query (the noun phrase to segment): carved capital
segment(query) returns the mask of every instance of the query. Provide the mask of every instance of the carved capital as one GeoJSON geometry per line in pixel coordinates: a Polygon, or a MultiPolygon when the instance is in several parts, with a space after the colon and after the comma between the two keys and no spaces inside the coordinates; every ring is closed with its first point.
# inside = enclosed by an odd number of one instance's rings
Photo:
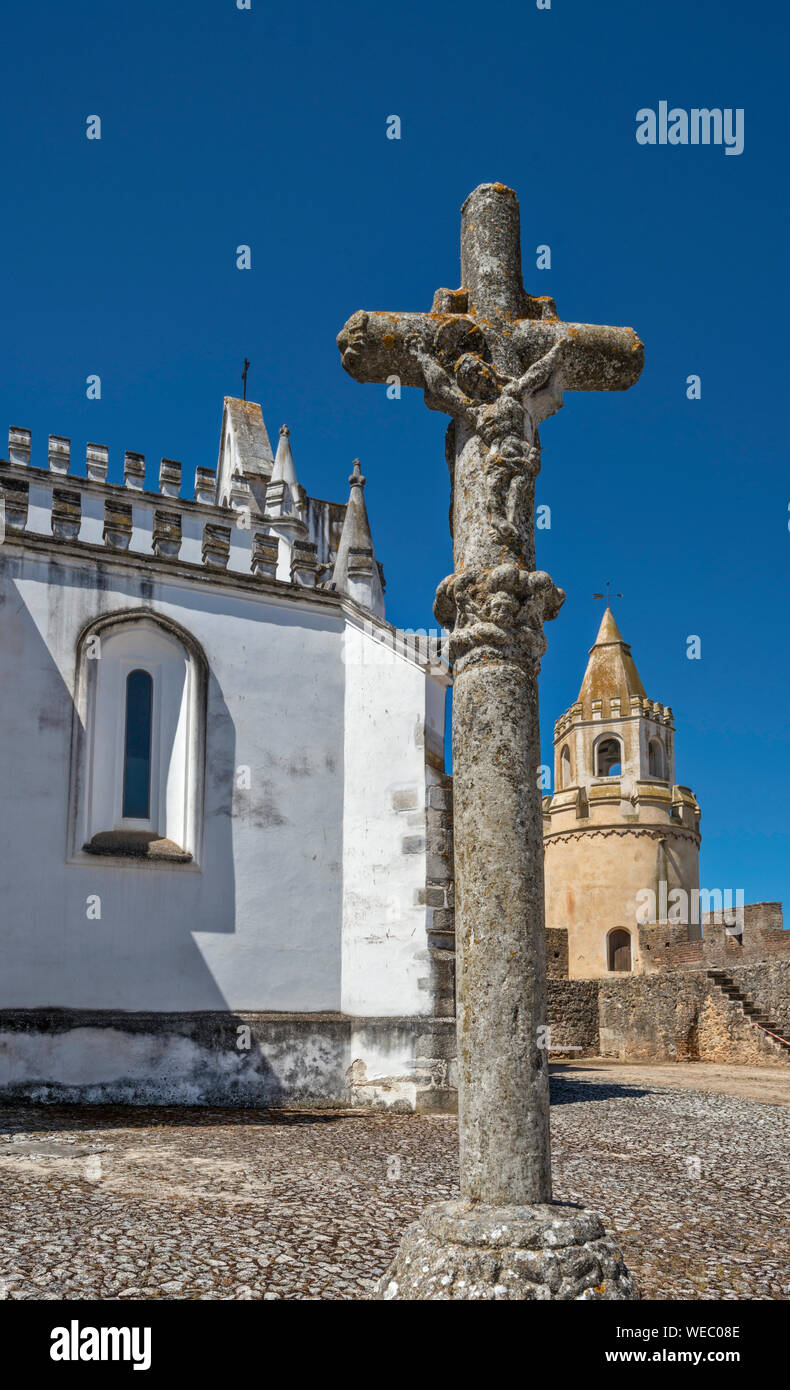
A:
{"type": "Polygon", "coordinates": [[[544,571],[531,572],[512,562],[507,562],[490,569],[473,569],[449,576],[438,587],[434,607],[435,618],[450,632],[450,655],[458,670],[481,661],[502,660],[514,661],[537,675],[547,644],[543,631],[544,622],[555,618],[566,596],[544,571]]]}

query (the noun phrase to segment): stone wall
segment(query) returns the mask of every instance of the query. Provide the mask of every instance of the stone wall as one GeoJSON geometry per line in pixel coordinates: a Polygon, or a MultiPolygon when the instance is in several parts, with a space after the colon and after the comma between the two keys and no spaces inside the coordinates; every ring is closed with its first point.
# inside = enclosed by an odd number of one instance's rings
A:
{"type": "Polygon", "coordinates": [[[563,1053],[595,1056],[599,1053],[598,982],[594,980],[570,980],[549,977],[547,981],[547,1015],[549,1026],[549,1047],[550,1055],[563,1053]]]}
{"type": "MultiPolygon", "coordinates": [[[[678,967],[659,974],[599,981],[600,1054],[628,1060],[661,1061],[708,1061],[748,1065],[790,1065],[788,1054],[745,1018],[741,1005],[728,999],[704,971],[688,971],[678,967]]],[[[774,987],[778,992],[783,982],[775,980],[774,987]]]]}
{"type": "Polygon", "coordinates": [[[699,940],[688,941],[688,928],[686,924],[660,923],[638,926],[640,957],[646,974],[652,974],[680,965],[702,964],[704,952],[703,942],[699,940]]]}
{"type": "Polygon", "coordinates": [[[790,1057],[762,1031],[747,1021],[740,1006],[726,997],[719,989],[713,988],[707,990],[702,1000],[697,1021],[697,1054],[700,1061],[748,1065],[766,1065],[789,1066],[790,1057]]]}
{"type": "Polygon", "coordinates": [[[546,928],[546,964],[547,976],[564,979],[568,979],[568,934],[565,928],[546,928]]]}
{"type": "Polygon", "coordinates": [[[701,1001],[705,993],[705,976],[676,970],[654,975],[608,978],[599,982],[599,1018],[601,1055],[618,1057],[624,1060],[681,1061],[691,1060],[698,1056],[697,1019],[701,1001]]]}
{"type": "Polygon", "coordinates": [[[429,908],[428,943],[431,965],[433,1012],[437,1017],[455,1017],[455,934],[452,776],[434,768],[428,776],[433,778],[427,789],[426,826],[426,882],[419,899],[429,908]]]}
{"type": "Polygon", "coordinates": [[[703,966],[731,971],[739,966],[771,960],[790,960],[790,931],[783,931],[782,903],[745,904],[743,911],[743,931],[736,936],[718,913],[701,914],[702,939],[688,940],[689,929],[685,924],[663,923],[640,925],[638,929],[640,956],[645,972],[650,973],[679,966],[703,966]]]}
{"type": "Polygon", "coordinates": [[[749,999],[759,1006],[771,1020],[778,1024],[780,1033],[790,1039],[790,959],[781,959],[727,969],[732,979],[749,999]]]}
{"type": "Polygon", "coordinates": [[[738,926],[728,929],[726,923],[716,913],[703,913],[701,918],[704,938],[704,960],[707,965],[723,968],[730,972],[733,967],[777,959],[790,961],[790,931],[783,931],[782,903],[768,903],[746,904],[743,909],[742,932],[738,932],[738,926]]]}

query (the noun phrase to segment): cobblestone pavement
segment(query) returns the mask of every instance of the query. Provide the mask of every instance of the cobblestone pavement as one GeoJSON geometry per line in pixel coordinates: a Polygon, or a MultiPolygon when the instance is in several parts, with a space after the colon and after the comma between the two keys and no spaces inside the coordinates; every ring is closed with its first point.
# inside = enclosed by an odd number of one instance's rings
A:
{"type": "MultiPolygon", "coordinates": [[[[0,1108],[0,1297],[19,1298],[365,1298],[395,1251],[401,1231],[427,1202],[456,1192],[456,1127],[454,1119],[345,1111],[267,1114],[251,1111],[27,1107],[0,1108]]],[[[782,1299],[790,1296],[790,1109],[723,1094],[663,1087],[618,1079],[615,1071],[564,1068],[551,1080],[555,1198],[590,1205],[615,1229],[644,1296],[677,1299],[782,1299]]]]}

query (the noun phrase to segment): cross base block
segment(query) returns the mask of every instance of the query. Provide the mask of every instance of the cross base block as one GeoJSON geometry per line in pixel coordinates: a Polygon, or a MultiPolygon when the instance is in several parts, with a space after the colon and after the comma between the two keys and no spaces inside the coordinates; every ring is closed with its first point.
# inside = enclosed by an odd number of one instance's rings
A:
{"type": "Polygon", "coordinates": [[[377,1287],[375,1297],[380,1300],[618,1300],[634,1300],[640,1298],[615,1239],[607,1235],[599,1217],[581,1208],[559,1203],[524,1206],[494,1206],[462,1200],[431,1204],[405,1232],[396,1259],[377,1287]]]}

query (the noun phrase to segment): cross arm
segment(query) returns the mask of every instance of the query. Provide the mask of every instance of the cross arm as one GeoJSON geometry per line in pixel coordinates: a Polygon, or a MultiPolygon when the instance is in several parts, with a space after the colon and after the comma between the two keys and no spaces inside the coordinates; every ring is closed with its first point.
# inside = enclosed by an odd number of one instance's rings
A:
{"type": "Polygon", "coordinates": [[[356,381],[382,384],[395,374],[404,386],[424,388],[428,385],[420,356],[435,356],[438,349],[448,351],[450,363],[464,351],[480,351],[484,344],[483,337],[471,319],[463,315],[446,313],[358,311],[346,323],[337,338],[343,367],[356,381]]]}
{"type": "Polygon", "coordinates": [[[644,361],[644,346],[632,328],[565,322],[559,319],[520,319],[513,329],[513,341],[525,366],[530,367],[557,346],[562,344],[560,375],[563,390],[624,390],[632,386],[640,376],[644,361]]]}
{"type": "MultiPolygon", "coordinates": [[[[344,369],[357,381],[383,384],[396,375],[404,386],[423,388],[427,385],[419,358],[422,354],[447,358],[448,366],[465,352],[480,353],[485,351],[485,337],[471,315],[433,311],[429,313],[412,312],[358,311],[346,322],[337,339],[344,369]]],[[[560,387],[564,390],[622,390],[631,387],[641,375],[645,348],[632,328],[566,322],[548,314],[544,317],[519,319],[503,331],[516,351],[525,371],[561,345],[560,387]]]]}

